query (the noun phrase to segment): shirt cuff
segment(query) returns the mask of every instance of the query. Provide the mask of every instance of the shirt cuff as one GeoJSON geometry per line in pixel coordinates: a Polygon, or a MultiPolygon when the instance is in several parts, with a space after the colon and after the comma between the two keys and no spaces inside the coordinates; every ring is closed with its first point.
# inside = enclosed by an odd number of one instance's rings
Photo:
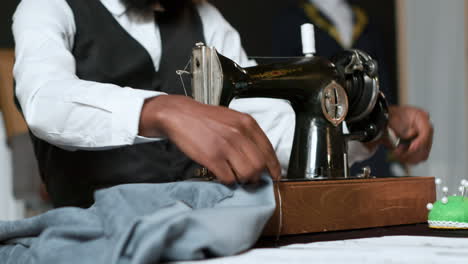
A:
{"type": "Polygon", "coordinates": [[[134,144],[141,144],[154,142],[159,141],[165,140],[167,138],[163,137],[151,138],[140,136],[137,135],[134,140],[134,144]]]}
{"type": "Polygon", "coordinates": [[[367,147],[362,143],[358,141],[349,141],[348,144],[348,156],[350,166],[351,166],[356,162],[358,162],[366,160],[373,156],[376,152],[378,148],[379,147],[374,147],[372,150],[367,147]]]}
{"type": "Polygon", "coordinates": [[[135,144],[147,143],[166,139],[164,138],[148,138],[139,136],[138,133],[141,111],[145,100],[161,95],[166,95],[162,92],[159,92],[128,88],[130,93],[128,99],[124,101],[115,102],[113,113],[114,113],[112,123],[113,127],[116,128],[115,135],[116,139],[123,138],[126,144],[130,145],[135,144]]]}

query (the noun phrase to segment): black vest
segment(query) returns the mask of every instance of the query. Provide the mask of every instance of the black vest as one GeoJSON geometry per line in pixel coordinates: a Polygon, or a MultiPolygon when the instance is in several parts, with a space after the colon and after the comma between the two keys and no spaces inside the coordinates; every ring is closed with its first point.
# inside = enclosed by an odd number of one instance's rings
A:
{"type": "MultiPolygon", "coordinates": [[[[148,52],[120,26],[109,11],[97,0],[66,0],[73,11],[76,27],[74,46],[72,52],[76,61],[76,74],[80,79],[113,84],[124,87],[165,92],[171,94],[184,94],[179,77],[175,74],[176,70],[184,68],[191,54],[191,50],[195,43],[204,40],[202,22],[194,6],[189,3],[180,13],[174,14],[159,13],[156,19],[160,29],[162,44],[162,56],[159,72],[155,72],[155,68],[148,52]]],[[[95,190],[125,183],[158,183],[182,180],[195,176],[195,170],[200,167],[178,150],[176,146],[167,140],[158,142],[128,146],[104,151],[67,151],[52,145],[32,135],[35,150],[41,174],[54,205],[59,206],[72,206],[89,207],[93,202],[93,194],[95,190]]]]}

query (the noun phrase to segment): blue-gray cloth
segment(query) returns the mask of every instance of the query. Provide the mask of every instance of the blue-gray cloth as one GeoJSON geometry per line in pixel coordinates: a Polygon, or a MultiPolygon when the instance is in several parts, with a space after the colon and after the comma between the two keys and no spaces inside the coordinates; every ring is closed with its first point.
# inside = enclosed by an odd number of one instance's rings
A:
{"type": "Polygon", "coordinates": [[[258,238],[264,226],[274,211],[275,201],[271,179],[265,176],[261,185],[257,186],[230,188],[214,182],[183,182],[163,184],[135,184],[123,185],[96,192],[94,205],[90,209],[71,208],[62,208],[53,210],[33,218],[10,222],[0,222],[0,264],[58,264],[62,263],[97,264],[138,264],[177,260],[193,260],[216,256],[223,256],[235,254],[250,248],[258,238]]]}

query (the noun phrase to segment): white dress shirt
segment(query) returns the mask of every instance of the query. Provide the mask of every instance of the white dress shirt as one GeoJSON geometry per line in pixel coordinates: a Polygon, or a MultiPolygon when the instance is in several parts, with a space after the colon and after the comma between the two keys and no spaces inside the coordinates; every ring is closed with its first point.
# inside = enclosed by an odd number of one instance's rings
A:
{"type": "MultiPolygon", "coordinates": [[[[16,44],[16,61],[14,69],[16,84],[16,93],[22,107],[25,118],[32,132],[38,137],[52,144],[70,150],[82,149],[97,150],[134,144],[158,139],[146,139],[138,136],[138,128],[141,109],[145,99],[163,94],[160,92],[132,89],[132,87],[121,87],[111,84],[93,82],[79,79],[75,72],[75,61],[71,51],[76,30],[73,13],[65,0],[22,0],[14,16],[13,31],[16,44]]],[[[283,168],[287,168],[293,139],[295,119],[294,112],[288,102],[276,99],[255,98],[235,100],[230,107],[239,111],[251,114],[266,133],[275,148],[283,168]]],[[[253,66],[255,62],[249,61],[242,47],[239,35],[214,6],[205,2],[197,6],[203,25],[206,44],[214,47],[222,54],[243,66],[253,66]]],[[[151,56],[157,71],[159,67],[161,56],[161,40],[158,27],[153,17],[137,17],[129,15],[119,0],[100,0],[103,4],[126,31],[144,47],[151,56]]],[[[357,144],[354,152],[363,154],[363,147],[357,144]]]]}

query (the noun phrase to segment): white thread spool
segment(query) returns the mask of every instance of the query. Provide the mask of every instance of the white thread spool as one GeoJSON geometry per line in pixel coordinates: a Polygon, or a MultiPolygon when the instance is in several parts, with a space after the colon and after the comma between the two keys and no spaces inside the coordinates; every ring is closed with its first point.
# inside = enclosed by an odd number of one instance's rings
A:
{"type": "Polygon", "coordinates": [[[307,57],[311,57],[316,53],[315,40],[315,36],[314,27],[311,23],[306,23],[301,26],[301,32],[302,44],[303,54],[307,57]]]}

